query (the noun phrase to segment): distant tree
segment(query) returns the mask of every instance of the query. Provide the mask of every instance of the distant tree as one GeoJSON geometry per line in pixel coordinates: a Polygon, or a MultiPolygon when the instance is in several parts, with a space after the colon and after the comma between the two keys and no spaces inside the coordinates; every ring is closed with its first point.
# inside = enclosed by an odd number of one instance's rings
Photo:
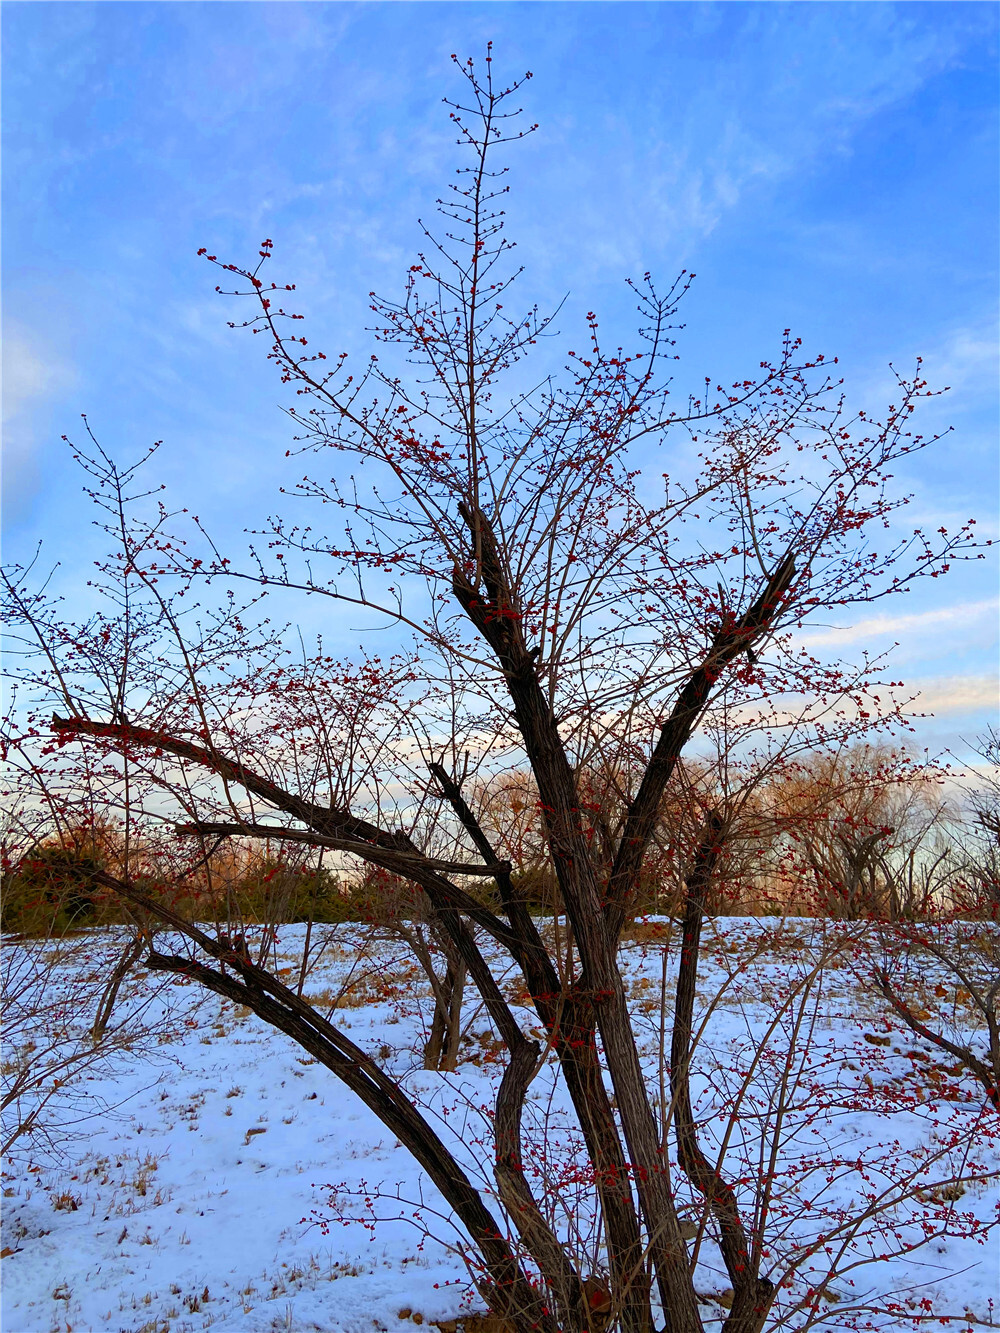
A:
{"type": "Polygon", "coordinates": [[[980,780],[970,794],[969,803],[979,835],[975,840],[967,860],[967,892],[959,907],[994,921],[1000,921],[1000,732],[993,727],[980,739],[977,753],[985,763],[980,780]]]}
{"type": "Polygon", "coordinates": [[[876,972],[876,982],[892,1013],[914,1032],[979,1081],[991,1105],[1000,1112],[1000,933],[996,928],[1000,918],[1000,738],[993,729],[979,741],[978,755],[985,763],[967,799],[973,825],[964,824],[961,851],[950,868],[946,893],[940,894],[922,920],[898,923],[881,929],[882,961],[876,972]],[[982,1042],[972,1033],[982,1033],[982,1042]]]}
{"type": "Polygon", "coordinates": [[[832,749],[805,756],[769,774],[753,802],[753,821],[761,827],[773,881],[780,887],[780,898],[801,912],[848,920],[894,920],[924,916],[949,904],[957,867],[953,844],[957,826],[940,791],[946,774],[932,764],[915,762],[907,753],[886,745],[858,744],[841,751],[832,749]]]}
{"type": "Polygon", "coordinates": [[[704,1327],[679,1210],[682,1193],[701,1202],[703,1230],[717,1241],[732,1289],[724,1333],[758,1333],[790,1268],[766,1256],[773,1160],[727,1174],[728,1122],[709,1129],[697,1122],[690,1084],[697,1025],[696,985],[705,907],[725,858],[731,811],[724,781],[718,806],[679,767],[693,740],[723,769],[750,755],[757,766],[866,736],[894,714],[878,664],[821,663],[789,636],[805,620],[876,602],[977,553],[970,527],[931,536],[901,530],[893,471],[929,442],[910,429],[926,381],[902,377],[884,421],[848,412],[832,369],[786,333],[778,357],[727,388],[709,379],[697,395],[676,405],[670,382],[677,308],[694,275],[684,274],[663,295],[648,274],[632,286],[643,326],[638,351],[604,347],[594,314],[559,375],[547,355],[533,377],[525,362],[555,330],[537,308],[511,313],[511,244],[503,234],[501,146],[524,137],[488,55],[484,73],[464,64],[465,100],[447,105],[469,162],[438,204],[446,225],[411,266],[400,300],[371,299],[379,351],[360,365],[309,348],[284,285],[267,280],[272,240],[249,268],[208,257],[252,309],[241,325],[265,336],[282,381],[295,391],[296,452],[329,461],[291,488],[296,500],[323,505],[336,530],[274,518],[244,568],[214,546],[198,521],[166,510],[132,468],[121,470],[93,439],[75,451],[115,545],[98,578],[108,607],[75,626],[17,570],[8,574],[9,612],[24,644],[20,672],[38,705],[8,746],[25,786],[58,810],[114,809],[143,847],[155,897],[126,856],[124,874],[95,871],[97,883],[164,927],[146,945],[145,967],[187,977],[284,1031],[353,1090],[421,1164],[464,1230],[483,1299],[518,1332],[616,1328],[649,1333],[657,1307],[670,1333],[698,1333],[704,1327]],[[171,903],[220,842],[268,839],[301,845],[417,884],[507,1053],[493,1115],[495,1189],[480,1189],[396,1080],[276,973],[261,930],[200,923],[171,903]],[[683,932],[663,1102],[646,1083],[617,952],[642,899],[643,876],[669,799],[689,802],[680,877],[683,932]],[[599,1237],[587,1273],[548,1195],[536,1195],[523,1117],[528,1089],[543,1059],[557,1060],[590,1163],[582,1185],[599,1237]],[[320,647],[296,660],[261,618],[253,598],[293,588],[414,635],[414,648],[395,657],[336,662],[320,647]],[[532,871],[554,886],[570,930],[558,946],[533,915],[513,867],[514,824],[497,818],[496,792],[516,814],[505,774],[528,772],[538,811],[532,871]],[[514,968],[545,1039],[527,1035],[498,978],[514,968]],[[228,594],[196,607],[203,584],[228,594]]]}

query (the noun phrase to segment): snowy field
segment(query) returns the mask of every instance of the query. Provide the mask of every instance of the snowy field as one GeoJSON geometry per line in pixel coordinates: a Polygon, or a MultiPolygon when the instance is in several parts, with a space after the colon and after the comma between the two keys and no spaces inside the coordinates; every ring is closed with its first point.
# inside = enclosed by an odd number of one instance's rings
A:
{"type": "MultiPolygon", "coordinates": [[[[479,1309],[446,1208],[396,1141],[330,1073],[258,1019],[172,979],[140,1013],[135,1008],[150,979],[142,973],[123,990],[112,1025],[125,1022],[112,1057],[57,1089],[40,1113],[37,1133],[15,1143],[5,1169],[3,1223],[3,1333],[266,1331],[360,1333],[448,1321],[479,1309]]],[[[694,1088],[707,1146],[727,1131],[730,1175],[743,1175],[780,1140],[772,1171],[764,1272],[791,1272],[769,1324],[774,1329],[932,1328],[998,1327],[998,1234],[984,1229],[997,1216],[1000,1116],[984,1106],[979,1085],[887,1018],[885,1004],[858,981],[871,961],[867,944],[821,923],[723,919],[708,931],[694,1088]],[[835,954],[806,987],[814,963],[833,942],[835,954]]],[[[338,927],[304,991],[394,1073],[476,1178],[489,1183],[490,1114],[503,1063],[489,1023],[468,995],[462,1062],[454,1075],[423,1071],[419,1052],[431,1011],[429,987],[395,943],[376,940],[357,927],[338,927]]],[[[107,974],[116,947],[112,932],[81,937],[48,979],[62,1000],[39,1020],[8,1016],[5,1078],[21,1060],[54,1060],[74,1049],[93,1017],[78,1005],[107,974]]],[[[544,1070],[531,1086],[526,1124],[547,1132],[546,1150],[528,1154],[554,1223],[571,1231],[581,1264],[594,1263],[579,1160],[560,1081],[544,1070]]],[[[651,1087],[660,1090],[664,992],[667,1022],[676,953],[648,926],[623,954],[651,1087]]],[[[706,1328],[718,1329],[725,1314],[726,1279],[718,1251],[679,1181],[706,1328]]],[[[276,949],[278,967],[292,969],[304,927],[285,926],[276,949]]],[[[745,1208],[761,1203],[752,1182],[740,1187],[745,1208]]],[[[25,951],[9,944],[5,966],[16,971],[25,951]]],[[[532,1030],[532,1010],[521,1004],[523,1027],[532,1030]]]]}

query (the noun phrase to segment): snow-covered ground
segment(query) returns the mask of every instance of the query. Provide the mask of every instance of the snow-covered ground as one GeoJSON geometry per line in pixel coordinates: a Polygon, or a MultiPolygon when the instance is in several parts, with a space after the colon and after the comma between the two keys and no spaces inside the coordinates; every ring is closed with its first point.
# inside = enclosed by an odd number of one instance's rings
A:
{"type": "MultiPolygon", "coordinates": [[[[478,1308],[448,1210],[392,1135],[326,1070],[259,1019],[172,980],[142,1014],[149,1038],[133,1036],[110,1064],[89,1066],[45,1107],[40,1136],[16,1142],[3,1179],[3,1333],[109,1330],[137,1333],[291,1330],[360,1333],[451,1319],[478,1308]]],[[[885,1005],[857,981],[867,964],[864,944],[843,948],[804,993],[812,965],[837,932],[818,923],[726,919],[710,929],[700,988],[704,1026],[694,1064],[694,1086],[708,1150],[729,1127],[727,1170],[741,1176],[780,1138],[773,1171],[764,1271],[781,1272],[805,1256],[776,1307],[771,1328],[805,1328],[811,1291],[822,1290],[812,1326],[821,1329],[938,1327],[935,1316],[951,1318],[951,1330],[998,1325],[998,1233],[982,1230],[997,1214],[1000,1116],[984,1105],[979,1086],[887,1018],[885,1005]]],[[[341,927],[304,987],[321,1005],[333,1002],[347,981],[335,1020],[400,1079],[468,1169],[489,1186],[491,1100],[503,1065],[487,1019],[469,994],[462,1064],[454,1075],[424,1071],[418,1053],[431,1009],[428,986],[395,944],[374,944],[357,928],[341,927]]],[[[582,1263],[595,1263],[581,1191],[586,1184],[559,1081],[544,1071],[532,1085],[525,1124],[548,1130],[547,1150],[525,1154],[555,1224],[574,1226],[582,1263]]],[[[660,1088],[661,986],[669,997],[676,954],[648,932],[625,952],[632,1001],[652,1087],[660,1088]]],[[[690,1240],[707,1329],[720,1327],[727,1284],[718,1251],[707,1234],[690,1240]]],[[[53,976],[69,995],[82,976],[101,979],[116,948],[111,932],[97,932],[53,976]]],[[[292,968],[304,927],[282,927],[277,963],[292,968]]],[[[71,1012],[69,999],[58,1038],[75,1042],[93,1015],[71,1012]]],[[[126,985],[114,1023],[126,1016],[149,978],[143,973],[126,985]]],[[[8,1038],[7,1066],[29,1035],[22,1026],[8,1038]]],[[[760,1201],[752,1182],[740,1187],[745,1208],[760,1201]]],[[[523,1027],[532,1029],[532,1011],[521,1006],[523,1027]]]]}

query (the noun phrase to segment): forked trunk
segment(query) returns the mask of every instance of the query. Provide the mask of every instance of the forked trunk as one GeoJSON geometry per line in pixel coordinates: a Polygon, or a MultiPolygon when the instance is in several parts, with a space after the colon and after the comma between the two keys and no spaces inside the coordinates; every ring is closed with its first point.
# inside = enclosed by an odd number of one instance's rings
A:
{"type": "Polygon", "coordinates": [[[461,1028],[461,1010],[467,970],[462,960],[449,960],[444,978],[440,986],[441,994],[435,994],[435,1006],[430,1030],[423,1052],[425,1069],[453,1072],[457,1067],[461,1028]]]}

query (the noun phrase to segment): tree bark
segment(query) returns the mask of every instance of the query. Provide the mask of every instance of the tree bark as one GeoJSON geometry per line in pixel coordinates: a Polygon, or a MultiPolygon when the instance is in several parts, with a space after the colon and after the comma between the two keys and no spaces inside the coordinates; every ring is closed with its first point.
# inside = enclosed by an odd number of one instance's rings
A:
{"type": "MultiPolygon", "coordinates": [[[[590,998],[564,989],[528,910],[515,894],[509,869],[500,868],[495,876],[504,910],[521,945],[519,963],[537,1013],[556,1052],[596,1176],[596,1184],[605,1225],[611,1287],[623,1333],[649,1333],[648,1291],[644,1279],[644,1253],[629,1171],[607,1092],[596,1046],[596,1023],[590,998]]],[[[431,764],[431,771],[484,860],[499,865],[494,849],[456,783],[440,764],[431,764]]]]}
{"type": "Polygon", "coordinates": [[[524,642],[518,608],[506,590],[493,539],[484,518],[463,506],[463,515],[481,539],[481,564],[488,600],[482,600],[459,568],[455,568],[453,585],[456,597],[499,659],[540,796],[550,849],[584,970],[579,993],[585,993],[593,1005],[613,1086],[643,1215],[668,1333],[701,1333],[702,1324],[687,1264],[687,1255],[630,1022],[622,979],[617,964],[617,937],[611,939],[579,811],[575,783],[555,721],[537,680],[533,659],[524,642]]]}

